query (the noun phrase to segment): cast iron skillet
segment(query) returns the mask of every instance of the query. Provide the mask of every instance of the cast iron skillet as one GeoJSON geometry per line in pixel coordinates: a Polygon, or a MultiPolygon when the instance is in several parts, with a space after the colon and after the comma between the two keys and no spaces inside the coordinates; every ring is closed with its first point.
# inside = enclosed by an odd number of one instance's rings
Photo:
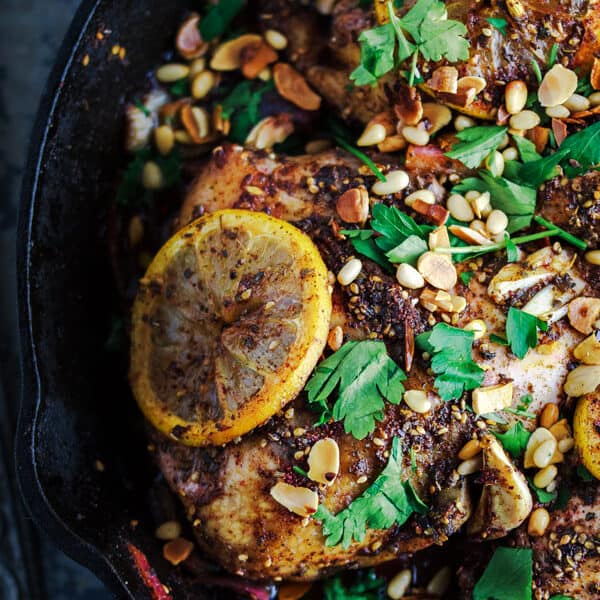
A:
{"type": "Polygon", "coordinates": [[[36,120],[23,189],[19,228],[18,275],[22,368],[22,397],[16,447],[18,474],[22,492],[32,515],[62,550],[97,573],[118,596],[140,599],[158,597],[145,584],[131,556],[129,543],[143,551],[163,582],[174,585],[146,516],[145,496],[154,475],[148,463],[143,432],[134,425],[141,422],[129,394],[123,368],[102,351],[107,335],[113,283],[102,233],[104,211],[114,191],[115,171],[122,166],[123,103],[143,87],[145,74],[161,60],[162,53],[171,47],[173,34],[186,11],[198,3],[181,0],[84,0],[63,43],[36,120]],[[110,53],[115,43],[127,49],[125,62],[110,53]],[[93,467],[98,459],[106,466],[103,472],[93,467]],[[111,31],[100,41],[97,31],[111,31]],[[87,53],[90,59],[86,68],[82,61],[87,53]]]}

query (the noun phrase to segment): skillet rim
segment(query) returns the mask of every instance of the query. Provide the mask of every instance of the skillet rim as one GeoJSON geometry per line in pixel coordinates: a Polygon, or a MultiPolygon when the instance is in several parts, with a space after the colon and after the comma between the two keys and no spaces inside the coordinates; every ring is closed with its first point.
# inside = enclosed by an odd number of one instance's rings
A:
{"type": "Polygon", "coordinates": [[[96,546],[85,540],[70,528],[54,510],[44,492],[38,476],[35,443],[35,435],[41,399],[41,388],[36,347],[36,333],[33,329],[32,318],[30,263],[33,240],[32,226],[36,211],[39,180],[53,118],[62,93],[61,84],[68,76],[82,41],[99,7],[105,0],[82,0],[68,28],[56,57],[41,98],[33,125],[22,182],[16,239],[19,348],[19,406],[15,436],[14,453],[17,483],[27,513],[59,549],[95,574],[116,597],[134,598],[126,580],[116,567],[96,546]]]}

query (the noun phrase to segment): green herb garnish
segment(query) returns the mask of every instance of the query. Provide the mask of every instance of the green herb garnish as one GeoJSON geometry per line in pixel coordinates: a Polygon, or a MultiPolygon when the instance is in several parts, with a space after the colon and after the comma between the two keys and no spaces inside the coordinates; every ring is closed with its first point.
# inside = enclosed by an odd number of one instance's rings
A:
{"type": "Polygon", "coordinates": [[[322,521],[323,533],[326,538],[326,546],[334,546],[341,543],[344,549],[348,548],[354,539],[359,542],[363,540],[367,529],[388,529],[394,525],[402,526],[414,512],[424,514],[429,509],[418,496],[410,481],[402,480],[403,473],[402,456],[399,438],[394,438],[388,463],[376,480],[357,498],[346,508],[334,515],[324,506],[320,505],[314,516],[315,519],[322,521]]]}
{"type": "Polygon", "coordinates": [[[534,218],[534,221],[546,228],[555,232],[553,235],[555,235],[561,238],[567,242],[573,245],[581,250],[587,250],[587,244],[582,240],[574,236],[573,235],[540,216],[536,215],[534,218]]]}
{"type": "Polygon", "coordinates": [[[246,0],[221,0],[210,7],[206,14],[201,17],[198,27],[203,41],[210,41],[224,34],[229,28],[231,23],[244,6],[246,0]]]}
{"type": "Polygon", "coordinates": [[[353,155],[366,165],[368,166],[371,171],[375,174],[380,181],[387,181],[386,177],[370,158],[363,152],[359,150],[343,138],[335,134],[334,138],[337,144],[348,152],[353,155]]]}
{"type": "Polygon", "coordinates": [[[578,476],[579,477],[585,482],[590,482],[594,480],[594,477],[589,471],[583,464],[579,464],[576,469],[576,472],[578,476]]]}
{"type": "Polygon", "coordinates": [[[547,323],[530,314],[518,309],[514,307],[510,307],[508,313],[506,323],[506,334],[512,353],[520,359],[524,358],[530,348],[536,348],[538,341],[538,329],[542,331],[547,331],[548,327],[547,323]]]}
{"type": "Polygon", "coordinates": [[[471,390],[477,388],[483,383],[485,372],[477,363],[472,360],[472,346],[475,333],[452,327],[444,323],[438,323],[429,331],[417,336],[416,343],[421,350],[429,352],[431,356],[431,368],[437,376],[434,383],[442,400],[451,400],[460,398],[465,390],[471,390]]]}
{"type": "Polygon", "coordinates": [[[513,458],[517,459],[522,454],[526,447],[531,433],[525,429],[521,422],[517,422],[510,427],[507,431],[503,433],[493,432],[495,436],[499,439],[505,449],[510,453],[513,458]]]}
{"type": "Polygon", "coordinates": [[[498,547],[495,551],[483,574],[475,586],[473,593],[473,600],[532,600],[532,549],[498,547]]]}
{"type": "Polygon", "coordinates": [[[380,340],[348,341],[339,350],[317,365],[316,369],[305,388],[308,393],[308,401],[317,407],[321,412],[319,424],[327,422],[331,417],[336,421],[344,421],[345,432],[351,434],[357,439],[362,439],[374,430],[376,420],[383,420],[384,399],[393,404],[400,404],[404,391],[403,381],[407,378],[404,373],[388,355],[385,344],[380,340]],[[339,385],[337,399],[331,409],[327,400],[339,385]]]}
{"type": "Polygon", "coordinates": [[[339,575],[323,581],[323,596],[324,600],[378,600],[382,597],[385,586],[385,579],[377,577],[376,572],[372,569],[368,571],[360,571],[353,573],[349,581],[347,574],[343,576],[339,575]]]}
{"type": "Polygon", "coordinates": [[[292,468],[292,469],[295,473],[304,477],[308,478],[308,474],[305,470],[300,467],[296,465],[295,464],[292,468]]]}
{"type": "Polygon", "coordinates": [[[504,36],[506,36],[507,32],[508,21],[503,18],[496,18],[490,17],[492,18],[486,18],[487,22],[500,32],[504,36]]]}
{"type": "Polygon", "coordinates": [[[548,68],[551,68],[556,62],[559,49],[559,45],[558,43],[554,43],[550,51],[547,64],[548,68]]]}
{"type": "Polygon", "coordinates": [[[447,19],[447,12],[444,3],[437,0],[417,0],[416,4],[401,18],[396,17],[392,1],[387,3],[390,18],[390,22],[362,32],[358,38],[361,46],[360,65],[351,73],[350,78],[357,85],[373,85],[381,77],[411,57],[411,67],[408,78],[409,86],[414,85],[417,59],[419,54],[427,61],[437,62],[443,58],[450,62],[468,59],[469,53],[469,43],[465,38],[467,30],[464,24],[458,21],[447,19]]]}
{"type": "Polygon", "coordinates": [[[485,159],[488,155],[496,150],[502,141],[507,131],[507,127],[495,126],[476,126],[465,129],[457,134],[457,138],[461,141],[452,147],[452,150],[445,154],[447,157],[458,160],[471,169],[477,168],[485,159]]]}
{"type": "Polygon", "coordinates": [[[546,504],[554,501],[557,496],[557,492],[549,492],[542,488],[538,488],[533,482],[533,477],[527,477],[528,484],[537,497],[539,502],[546,504]]]}
{"type": "Polygon", "coordinates": [[[462,282],[465,286],[468,286],[471,280],[475,277],[475,273],[472,271],[463,271],[465,272],[461,272],[459,276],[462,282]]]}

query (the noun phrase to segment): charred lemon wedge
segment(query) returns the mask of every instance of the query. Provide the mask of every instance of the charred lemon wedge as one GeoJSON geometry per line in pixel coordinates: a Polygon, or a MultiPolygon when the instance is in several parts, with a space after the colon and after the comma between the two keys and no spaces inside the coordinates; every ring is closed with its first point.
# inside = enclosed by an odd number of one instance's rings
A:
{"type": "Polygon", "coordinates": [[[192,446],[224,444],[262,424],[299,393],[318,360],[326,342],[331,314],[331,301],[325,264],[310,238],[294,226],[265,214],[242,210],[223,210],[198,219],[176,233],[159,251],[143,278],[133,307],[130,379],[135,397],[142,411],[154,427],[170,437],[192,446]]]}
{"type": "Polygon", "coordinates": [[[600,479],[600,393],[596,392],[580,397],[577,403],[574,415],[573,423],[575,444],[580,454],[583,464],[587,469],[596,479],[600,479]]]}

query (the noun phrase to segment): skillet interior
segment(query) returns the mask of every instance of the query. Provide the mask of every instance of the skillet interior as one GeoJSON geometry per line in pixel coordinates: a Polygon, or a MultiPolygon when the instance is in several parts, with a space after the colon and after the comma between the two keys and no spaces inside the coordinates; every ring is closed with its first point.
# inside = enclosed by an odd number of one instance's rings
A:
{"type": "Polygon", "coordinates": [[[102,233],[105,208],[114,193],[114,174],[123,163],[122,140],[123,101],[142,87],[145,75],[172,44],[172,35],[190,2],[148,0],[141,2],[83,1],[61,50],[37,118],[22,195],[18,242],[19,303],[22,355],[22,402],[17,438],[17,461],[21,488],[32,515],[62,549],[100,575],[115,592],[137,598],[150,597],[126,550],[128,540],[143,550],[154,565],[160,549],[142,515],[143,497],[153,478],[144,450],[145,442],[134,407],[127,388],[123,367],[104,354],[114,287],[102,233]],[[110,52],[115,43],[127,49],[124,62],[110,52]],[[98,458],[106,466],[104,473],[93,469],[98,458]],[[102,40],[97,39],[97,31],[112,31],[102,40]],[[133,530],[129,521],[139,519],[141,524],[133,530]],[[83,67],[82,60],[89,53],[89,66],[83,67]]]}

